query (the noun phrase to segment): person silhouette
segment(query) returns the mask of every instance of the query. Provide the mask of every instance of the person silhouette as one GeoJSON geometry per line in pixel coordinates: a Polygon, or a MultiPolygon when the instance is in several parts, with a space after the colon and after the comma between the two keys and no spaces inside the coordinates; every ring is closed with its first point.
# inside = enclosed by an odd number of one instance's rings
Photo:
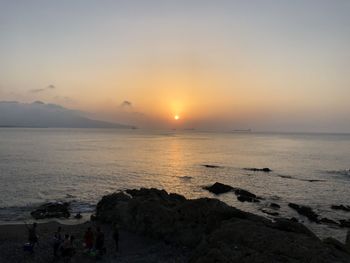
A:
{"type": "Polygon", "coordinates": [[[60,226],[56,229],[58,230],[54,233],[53,242],[53,247],[54,257],[57,257],[58,255],[57,253],[62,242],[62,237],[61,232],[62,228],[60,226]]]}
{"type": "Polygon", "coordinates": [[[34,250],[35,245],[38,244],[38,238],[36,230],[37,232],[37,224],[35,221],[32,225],[32,227],[28,227],[27,225],[28,233],[28,241],[33,248],[34,250]]]}
{"type": "Polygon", "coordinates": [[[88,226],[88,228],[85,233],[84,238],[84,243],[87,250],[91,250],[93,247],[93,243],[94,237],[93,233],[90,226],[89,228],[88,226]]]}
{"type": "Polygon", "coordinates": [[[115,249],[117,253],[119,250],[119,227],[117,223],[116,222],[113,226],[113,239],[115,243],[115,249]]]}
{"type": "Polygon", "coordinates": [[[104,247],[104,233],[102,232],[100,227],[97,227],[96,240],[95,247],[99,255],[103,255],[104,253],[105,248],[104,247]]]}

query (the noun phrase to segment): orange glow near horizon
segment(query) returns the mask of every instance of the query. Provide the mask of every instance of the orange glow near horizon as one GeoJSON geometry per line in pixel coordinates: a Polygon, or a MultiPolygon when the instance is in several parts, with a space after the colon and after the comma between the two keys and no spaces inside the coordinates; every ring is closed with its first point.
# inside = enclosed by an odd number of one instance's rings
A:
{"type": "Polygon", "coordinates": [[[179,115],[175,115],[174,118],[175,120],[179,120],[180,118],[180,116],[179,115]]]}

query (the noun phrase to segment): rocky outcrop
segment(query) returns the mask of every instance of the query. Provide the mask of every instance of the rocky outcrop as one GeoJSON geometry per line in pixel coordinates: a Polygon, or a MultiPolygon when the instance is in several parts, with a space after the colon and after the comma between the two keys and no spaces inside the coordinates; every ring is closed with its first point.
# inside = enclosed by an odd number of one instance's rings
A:
{"type": "Polygon", "coordinates": [[[339,220],[340,226],[341,227],[350,228],[350,219],[345,220],[347,219],[341,219],[343,220],[339,220]]]}
{"type": "Polygon", "coordinates": [[[46,203],[42,205],[33,211],[31,212],[31,216],[36,219],[55,218],[69,218],[70,216],[69,207],[69,203],[64,203],[58,202],[56,203],[46,203]]]}
{"type": "Polygon", "coordinates": [[[330,225],[339,225],[337,222],[331,219],[327,218],[323,217],[325,218],[321,218],[319,221],[320,223],[324,223],[330,225]]]}
{"type": "Polygon", "coordinates": [[[270,208],[278,210],[276,209],[280,209],[280,205],[276,203],[270,203],[269,206],[270,208]]]}
{"type": "Polygon", "coordinates": [[[107,223],[117,223],[123,228],[177,245],[184,246],[193,251],[190,263],[221,262],[329,262],[350,262],[350,256],[343,251],[323,242],[303,225],[286,219],[276,219],[276,222],[272,222],[265,218],[245,212],[229,206],[219,200],[207,198],[188,200],[178,194],[168,194],[165,190],[149,189],[142,189],[138,190],[129,190],[105,196],[97,205],[96,212],[96,220],[107,223]]]}
{"type": "Polygon", "coordinates": [[[268,173],[273,171],[269,168],[265,168],[267,167],[263,168],[244,168],[244,170],[258,172],[264,172],[268,173]]]}
{"type": "Polygon", "coordinates": [[[202,188],[208,191],[217,195],[229,192],[234,190],[234,188],[232,186],[224,184],[217,182],[210,186],[206,186],[202,188]]]}
{"type": "Polygon", "coordinates": [[[330,207],[334,210],[342,210],[348,212],[350,212],[350,206],[340,205],[333,205],[330,207]]]}
{"type": "Polygon", "coordinates": [[[205,164],[201,165],[207,168],[220,168],[220,166],[218,165],[205,164]]]}
{"type": "Polygon", "coordinates": [[[263,208],[259,209],[264,213],[272,216],[278,216],[279,214],[279,213],[275,211],[268,208],[263,208]]]}
{"type": "Polygon", "coordinates": [[[217,195],[233,191],[237,197],[238,200],[242,202],[260,202],[259,198],[260,199],[263,199],[246,190],[239,188],[232,187],[232,186],[217,182],[212,185],[203,187],[203,189],[208,190],[208,191],[217,195]]]}
{"type": "Polygon", "coordinates": [[[260,202],[260,200],[261,198],[250,192],[246,190],[238,188],[234,188],[234,192],[236,195],[238,200],[242,202],[260,202]]]}
{"type": "Polygon", "coordinates": [[[319,222],[318,217],[318,216],[310,207],[296,204],[294,203],[289,203],[288,206],[292,208],[298,212],[300,214],[306,217],[312,222],[319,222]]]}

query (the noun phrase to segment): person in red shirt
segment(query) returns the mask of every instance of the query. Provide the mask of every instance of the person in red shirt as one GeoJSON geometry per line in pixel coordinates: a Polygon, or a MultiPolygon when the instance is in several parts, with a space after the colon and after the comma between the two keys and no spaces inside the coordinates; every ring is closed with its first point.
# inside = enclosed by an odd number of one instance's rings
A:
{"type": "Polygon", "coordinates": [[[93,247],[94,236],[92,231],[91,228],[92,227],[88,227],[87,231],[85,233],[84,237],[84,241],[85,247],[89,250],[91,250],[93,247]]]}

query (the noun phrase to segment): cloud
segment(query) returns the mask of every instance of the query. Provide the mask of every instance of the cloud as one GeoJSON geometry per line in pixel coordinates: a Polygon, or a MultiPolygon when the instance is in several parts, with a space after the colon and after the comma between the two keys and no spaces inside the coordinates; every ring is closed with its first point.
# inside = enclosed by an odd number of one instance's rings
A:
{"type": "Polygon", "coordinates": [[[44,92],[44,91],[56,89],[56,86],[55,86],[51,84],[49,85],[48,86],[44,88],[34,89],[30,90],[31,93],[37,93],[44,92]]]}
{"type": "Polygon", "coordinates": [[[132,103],[129,101],[126,100],[122,102],[120,106],[123,108],[127,108],[132,107],[132,103]]]}

